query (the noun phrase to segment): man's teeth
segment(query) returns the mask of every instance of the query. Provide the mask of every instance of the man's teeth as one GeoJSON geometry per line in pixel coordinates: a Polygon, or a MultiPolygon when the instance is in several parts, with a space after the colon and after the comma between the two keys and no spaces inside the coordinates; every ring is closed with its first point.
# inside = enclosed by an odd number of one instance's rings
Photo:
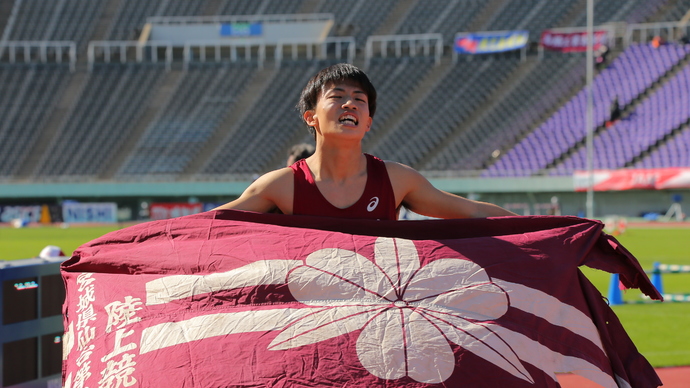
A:
{"type": "Polygon", "coordinates": [[[351,117],[345,117],[340,120],[340,122],[352,122],[350,123],[355,124],[357,123],[356,119],[355,119],[351,117]]]}

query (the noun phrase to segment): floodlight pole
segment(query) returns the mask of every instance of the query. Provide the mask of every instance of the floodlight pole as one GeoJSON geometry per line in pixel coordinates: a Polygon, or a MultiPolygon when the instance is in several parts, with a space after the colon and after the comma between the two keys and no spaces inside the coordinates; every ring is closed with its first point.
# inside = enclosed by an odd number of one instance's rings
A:
{"type": "Polygon", "coordinates": [[[593,52],[593,26],[594,0],[587,0],[587,38],[586,61],[586,118],[585,122],[586,130],[586,147],[587,155],[586,159],[588,175],[588,179],[586,205],[586,217],[590,219],[594,218],[594,192],[593,188],[594,184],[593,163],[593,92],[592,88],[593,82],[594,63],[593,52]]]}

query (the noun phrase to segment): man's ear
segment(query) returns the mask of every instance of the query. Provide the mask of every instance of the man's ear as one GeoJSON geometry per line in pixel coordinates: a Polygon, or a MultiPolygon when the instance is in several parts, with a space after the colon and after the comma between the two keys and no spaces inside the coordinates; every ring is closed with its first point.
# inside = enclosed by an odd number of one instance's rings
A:
{"type": "Polygon", "coordinates": [[[314,127],[316,123],[316,116],[314,111],[312,110],[308,110],[303,114],[303,118],[305,122],[308,126],[314,127]]]}
{"type": "Polygon", "coordinates": [[[367,132],[370,131],[371,126],[373,122],[373,118],[369,117],[368,120],[367,128],[367,132]]]}

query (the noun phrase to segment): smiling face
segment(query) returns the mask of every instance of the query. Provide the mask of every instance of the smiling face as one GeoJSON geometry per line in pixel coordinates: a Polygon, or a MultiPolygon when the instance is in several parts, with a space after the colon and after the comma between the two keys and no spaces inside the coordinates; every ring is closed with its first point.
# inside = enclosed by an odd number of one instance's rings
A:
{"type": "MultiPolygon", "coordinates": [[[[365,73],[357,67],[347,63],[340,63],[332,65],[321,70],[308,81],[301,93],[296,107],[308,127],[310,132],[316,137],[316,128],[309,122],[315,122],[310,118],[316,111],[318,102],[323,102],[325,93],[331,89],[338,85],[352,86],[363,92],[368,104],[368,113],[369,117],[373,117],[376,111],[377,91],[365,73]]],[[[361,123],[361,115],[355,120],[357,124],[361,123]]]]}
{"type": "Polygon", "coordinates": [[[326,84],[319,94],[315,109],[306,111],[303,116],[306,123],[315,129],[318,135],[325,136],[335,135],[361,139],[371,126],[372,120],[369,111],[369,105],[367,93],[355,82],[346,81],[326,84]]]}

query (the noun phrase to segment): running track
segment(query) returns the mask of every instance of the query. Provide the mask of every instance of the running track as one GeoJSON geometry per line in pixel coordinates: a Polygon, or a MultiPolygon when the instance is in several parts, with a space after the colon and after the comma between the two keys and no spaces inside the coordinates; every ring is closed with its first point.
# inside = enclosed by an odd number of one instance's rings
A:
{"type": "MultiPolygon", "coordinates": [[[[656,371],[663,383],[663,388],[690,388],[690,366],[686,366],[680,367],[657,368],[656,371]]],[[[594,383],[589,380],[577,375],[567,374],[558,374],[558,380],[562,388],[601,388],[601,385],[594,383]]]]}

